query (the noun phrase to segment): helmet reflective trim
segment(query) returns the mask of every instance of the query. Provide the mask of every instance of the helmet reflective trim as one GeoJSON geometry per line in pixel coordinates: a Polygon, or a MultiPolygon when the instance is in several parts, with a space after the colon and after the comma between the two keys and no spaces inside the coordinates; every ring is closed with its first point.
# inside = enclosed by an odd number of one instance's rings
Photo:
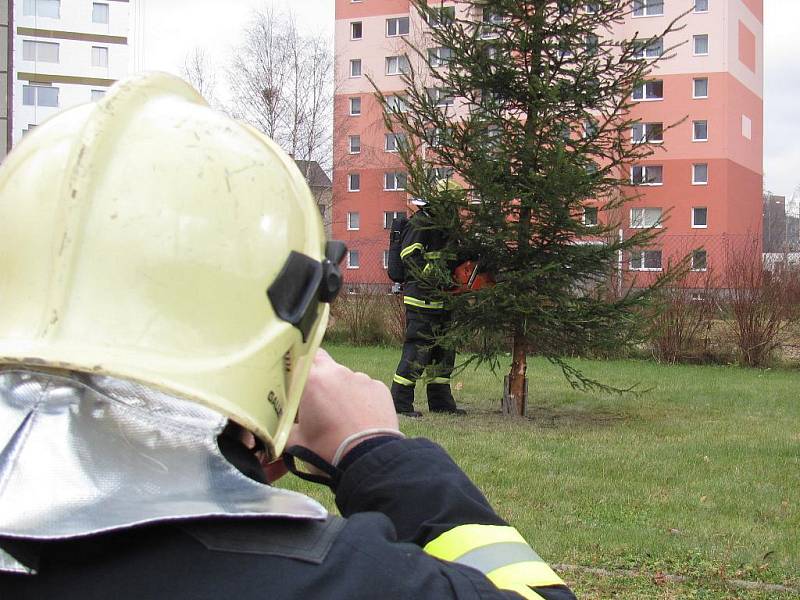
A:
{"type": "Polygon", "coordinates": [[[295,251],[291,252],[280,274],[266,292],[277,316],[299,329],[305,342],[317,318],[319,303],[331,303],[337,296],[342,286],[342,276],[338,266],[346,253],[346,246],[341,242],[328,242],[326,248],[326,257],[322,263],[295,251]]]}

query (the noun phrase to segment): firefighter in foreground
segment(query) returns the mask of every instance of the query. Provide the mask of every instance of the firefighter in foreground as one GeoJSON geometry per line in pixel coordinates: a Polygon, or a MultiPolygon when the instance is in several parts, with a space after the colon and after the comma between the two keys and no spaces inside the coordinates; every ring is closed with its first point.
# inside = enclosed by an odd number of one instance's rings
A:
{"type": "Polygon", "coordinates": [[[339,365],[318,348],[341,280],[337,265],[345,252],[341,244],[327,243],[313,197],[292,161],[260,133],[211,110],[187,84],[170,76],[153,73],[122,82],[102,101],[60,113],[28,135],[0,167],[0,595],[10,599],[184,599],[491,598],[570,599],[575,597],[514,529],[501,520],[476,488],[440,447],[428,441],[403,439],[386,386],[339,365]],[[309,497],[267,485],[280,471],[282,452],[290,469],[331,486],[343,518],[334,516],[309,497]]]}
{"type": "MultiPolygon", "coordinates": [[[[405,314],[405,335],[401,358],[393,378],[391,392],[397,414],[419,419],[423,414],[413,408],[415,386],[426,370],[428,406],[431,412],[463,415],[465,411],[457,407],[452,394],[451,379],[455,361],[455,349],[439,344],[438,339],[446,333],[451,316],[445,306],[440,293],[443,289],[443,274],[450,274],[459,264],[458,256],[448,250],[448,239],[445,231],[432,225],[432,220],[426,208],[427,202],[421,199],[412,199],[409,204],[414,212],[409,220],[401,218],[393,222],[389,256],[389,274],[392,279],[403,283],[405,314]]],[[[461,188],[455,183],[448,181],[442,184],[442,191],[457,191],[461,188]]]]}

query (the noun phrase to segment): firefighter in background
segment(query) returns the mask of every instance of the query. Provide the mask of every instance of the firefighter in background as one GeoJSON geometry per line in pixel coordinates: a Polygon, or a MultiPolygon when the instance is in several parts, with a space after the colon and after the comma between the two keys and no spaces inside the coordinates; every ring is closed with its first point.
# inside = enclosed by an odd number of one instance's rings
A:
{"type": "Polygon", "coordinates": [[[261,133],[212,110],[188,84],[165,74],[143,74],[117,84],[102,101],[58,113],[25,138],[0,166],[0,560],[0,596],[11,599],[174,600],[208,598],[333,600],[382,598],[575,600],[571,592],[520,535],[494,512],[481,493],[440,447],[426,440],[403,440],[387,386],[339,365],[318,348],[326,327],[329,303],[338,293],[343,245],[325,241],[321,219],[307,184],[293,162],[261,133]],[[333,516],[308,496],[266,485],[280,474],[282,452],[289,470],[332,487],[342,518],[333,516]]]}
{"type": "MultiPolygon", "coordinates": [[[[415,212],[402,229],[399,256],[403,263],[405,276],[403,289],[406,321],[402,355],[392,382],[391,391],[397,414],[419,419],[423,414],[413,409],[415,385],[426,370],[428,406],[431,412],[463,415],[465,411],[457,407],[451,390],[451,377],[455,361],[455,349],[441,345],[437,339],[445,333],[450,322],[450,315],[439,292],[453,289],[453,280],[446,281],[442,274],[452,273],[459,265],[459,258],[449,247],[447,233],[440,228],[431,226],[431,217],[426,208],[427,202],[415,198],[409,202],[415,212]]],[[[456,191],[463,189],[456,183],[448,180],[441,184],[441,189],[456,191]]]]}

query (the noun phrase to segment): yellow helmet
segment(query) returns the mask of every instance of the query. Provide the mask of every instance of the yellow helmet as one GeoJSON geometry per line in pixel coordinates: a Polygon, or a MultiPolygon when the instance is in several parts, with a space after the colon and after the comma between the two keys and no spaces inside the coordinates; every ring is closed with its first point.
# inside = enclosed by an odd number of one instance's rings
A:
{"type": "Polygon", "coordinates": [[[312,360],[326,328],[329,302],[335,297],[342,280],[337,266],[345,251],[343,244],[326,243],[322,222],[309,188],[293,161],[264,135],[209,108],[201,96],[182,80],[166,74],[141,74],[116,85],[102,101],[61,112],[26,136],[0,167],[0,364],[21,364],[105,374],[138,381],[213,408],[258,435],[274,457],[282,452],[312,360]]]}

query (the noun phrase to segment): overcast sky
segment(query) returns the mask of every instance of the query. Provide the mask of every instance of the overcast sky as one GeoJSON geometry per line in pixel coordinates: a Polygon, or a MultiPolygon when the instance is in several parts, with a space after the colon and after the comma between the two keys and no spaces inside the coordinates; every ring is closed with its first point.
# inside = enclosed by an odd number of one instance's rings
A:
{"type": "MultiPolygon", "coordinates": [[[[332,35],[334,16],[334,0],[139,0],[133,3],[137,26],[134,35],[134,63],[137,69],[164,70],[179,74],[186,55],[195,47],[204,47],[218,68],[223,68],[253,9],[270,5],[291,8],[297,16],[300,27],[309,32],[332,35]]],[[[800,122],[798,106],[800,99],[800,68],[797,57],[800,29],[800,0],[765,0],[765,56],[766,60],[765,95],[765,187],[778,194],[790,196],[800,182],[800,122]]]]}

